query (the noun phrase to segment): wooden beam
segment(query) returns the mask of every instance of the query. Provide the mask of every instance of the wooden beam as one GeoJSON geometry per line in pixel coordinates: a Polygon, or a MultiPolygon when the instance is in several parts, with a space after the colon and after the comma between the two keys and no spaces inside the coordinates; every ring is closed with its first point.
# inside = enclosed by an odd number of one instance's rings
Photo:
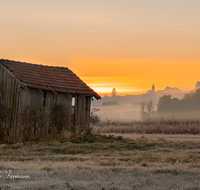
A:
{"type": "Polygon", "coordinates": [[[90,126],[90,116],[91,102],[91,97],[87,97],[86,100],[86,111],[85,116],[86,114],[86,119],[85,124],[86,122],[86,128],[89,128],[90,126]]]}
{"type": "Polygon", "coordinates": [[[4,105],[4,101],[0,90],[0,102],[3,106],[4,105]]]}

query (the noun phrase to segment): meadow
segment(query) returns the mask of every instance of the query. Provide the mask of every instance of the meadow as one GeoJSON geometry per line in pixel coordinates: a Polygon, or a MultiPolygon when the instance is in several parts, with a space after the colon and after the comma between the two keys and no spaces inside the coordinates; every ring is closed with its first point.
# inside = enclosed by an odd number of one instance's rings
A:
{"type": "MultiPolygon", "coordinates": [[[[158,130],[163,132],[153,134],[147,133],[145,122],[135,122],[127,123],[110,121],[110,123],[100,123],[93,127],[94,132],[77,135],[66,133],[62,134],[59,139],[52,141],[28,142],[21,143],[21,142],[8,144],[0,143],[0,189],[35,189],[59,189],[78,190],[82,189],[89,190],[118,190],[156,189],[163,190],[174,189],[189,190],[200,189],[200,139],[199,132],[183,133],[179,133],[181,125],[183,129],[187,128],[192,129],[193,125],[197,126],[197,131],[199,130],[196,122],[184,122],[174,125],[168,122],[167,130],[158,130]],[[130,130],[133,123],[143,127],[143,131],[130,130]],[[26,179],[19,178],[21,175],[30,177],[26,179]],[[11,174],[8,175],[9,169],[11,174]],[[16,178],[11,176],[17,176],[16,178]]],[[[167,126],[167,122],[159,127],[167,126]]]]}

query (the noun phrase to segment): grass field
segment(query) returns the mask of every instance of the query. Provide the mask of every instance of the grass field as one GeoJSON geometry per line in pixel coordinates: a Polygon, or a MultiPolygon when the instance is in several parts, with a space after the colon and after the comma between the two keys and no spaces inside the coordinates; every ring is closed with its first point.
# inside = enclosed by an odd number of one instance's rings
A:
{"type": "Polygon", "coordinates": [[[78,190],[82,189],[89,190],[105,190],[110,189],[114,190],[121,189],[127,190],[140,189],[157,189],[161,190],[170,189],[174,189],[189,190],[200,189],[200,135],[189,135],[185,138],[179,134],[174,138],[161,137],[153,135],[152,136],[131,134],[126,138],[128,134],[123,134],[125,138],[121,137],[108,136],[104,136],[92,143],[82,142],[45,142],[35,143],[31,142],[11,144],[0,144],[0,169],[1,173],[0,184],[0,189],[61,189],[78,190]],[[29,179],[13,179],[12,176],[29,176],[29,179]],[[8,176],[8,170],[10,170],[10,175],[8,176]]]}

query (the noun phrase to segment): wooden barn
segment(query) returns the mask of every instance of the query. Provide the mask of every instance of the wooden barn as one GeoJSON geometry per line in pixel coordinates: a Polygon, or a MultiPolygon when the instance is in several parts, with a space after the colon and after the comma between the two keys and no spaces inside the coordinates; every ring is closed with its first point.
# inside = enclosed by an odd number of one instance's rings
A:
{"type": "MultiPolygon", "coordinates": [[[[11,136],[19,136],[27,127],[22,119],[25,114],[32,118],[36,115],[39,117],[46,118],[47,125],[43,125],[47,133],[51,133],[51,122],[49,121],[50,115],[54,114],[52,107],[57,105],[57,109],[54,109],[55,113],[63,111],[60,118],[53,117],[58,120],[57,123],[61,122],[63,125],[57,125],[57,132],[60,132],[64,128],[68,130],[82,130],[89,127],[91,100],[94,96],[97,100],[101,98],[98,94],[85,84],[79,77],[66,67],[57,67],[40,65],[1,59],[0,62],[0,94],[1,104],[9,110],[10,117],[6,124],[11,136]]],[[[37,118],[35,118],[34,128],[29,129],[29,134],[34,134],[41,130],[38,126],[37,118]]]]}

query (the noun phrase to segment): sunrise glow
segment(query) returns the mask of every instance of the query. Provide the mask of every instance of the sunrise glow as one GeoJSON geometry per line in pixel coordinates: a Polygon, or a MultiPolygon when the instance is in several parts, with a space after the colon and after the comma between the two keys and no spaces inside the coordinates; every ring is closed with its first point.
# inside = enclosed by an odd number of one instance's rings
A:
{"type": "Polygon", "coordinates": [[[190,90],[194,89],[195,84],[200,78],[199,72],[200,68],[200,27],[199,23],[200,15],[200,1],[163,1],[157,0],[151,1],[147,0],[141,1],[116,1],[112,0],[106,1],[79,0],[73,1],[28,1],[22,0],[16,1],[13,0],[1,2],[0,22],[1,24],[0,46],[1,58],[33,63],[48,65],[69,67],[75,73],[92,88],[100,94],[105,95],[109,95],[114,87],[120,95],[143,93],[150,89],[154,82],[157,91],[169,87],[177,87],[182,90],[190,90]]]}

